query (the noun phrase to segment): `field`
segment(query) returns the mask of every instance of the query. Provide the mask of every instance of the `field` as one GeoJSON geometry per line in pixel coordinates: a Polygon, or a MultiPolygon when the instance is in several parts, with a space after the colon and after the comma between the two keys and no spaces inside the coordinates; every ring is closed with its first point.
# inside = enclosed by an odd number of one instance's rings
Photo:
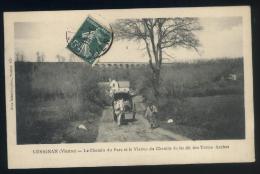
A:
{"type": "MultiPolygon", "coordinates": [[[[17,139],[18,144],[88,143],[96,141],[101,116],[104,109],[110,104],[110,100],[105,94],[104,90],[99,87],[97,82],[106,82],[109,78],[120,80],[129,80],[133,89],[147,101],[153,101],[150,70],[148,66],[143,68],[130,68],[126,69],[118,68],[92,68],[84,63],[75,63],[71,62],[61,63],[48,63],[38,62],[34,63],[24,62],[16,62],[15,66],[16,84],[17,139]]],[[[158,118],[161,127],[196,140],[207,139],[241,139],[245,137],[244,116],[244,101],[243,94],[244,90],[243,67],[243,58],[225,59],[205,61],[200,61],[188,63],[176,63],[163,66],[161,72],[159,109],[158,118]],[[172,124],[167,123],[167,119],[174,119],[172,124]],[[235,79],[230,79],[229,75],[236,75],[235,79]]]]}
{"type": "Polygon", "coordinates": [[[197,140],[225,139],[241,139],[245,138],[245,134],[244,105],[244,99],[242,95],[221,95],[217,96],[197,97],[191,97],[187,98],[182,102],[182,106],[177,113],[159,113],[162,115],[167,115],[167,117],[160,120],[160,126],[164,128],[183,135],[192,139],[197,140]],[[167,119],[173,119],[173,123],[170,124],[166,123],[167,119]]]}
{"type": "Polygon", "coordinates": [[[216,139],[241,139],[245,138],[244,98],[243,96],[244,92],[243,63],[242,59],[221,59],[223,60],[200,61],[189,64],[185,63],[174,64],[171,68],[165,68],[162,73],[162,99],[160,99],[161,108],[158,114],[159,120],[161,126],[174,132],[177,132],[190,138],[195,140],[216,139]],[[235,80],[229,79],[229,74],[235,74],[236,78],[235,80]],[[165,123],[168,119],[172,119],[174,123],[170,124],[165,123]]]}

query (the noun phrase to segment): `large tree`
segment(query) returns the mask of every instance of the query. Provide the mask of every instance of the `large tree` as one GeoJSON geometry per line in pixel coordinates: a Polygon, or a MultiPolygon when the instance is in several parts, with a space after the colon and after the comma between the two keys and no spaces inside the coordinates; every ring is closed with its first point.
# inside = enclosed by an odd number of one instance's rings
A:
{"type": "Polygon", "coordinates": [[[115,22],[112,27],[115,35],[115,39],[125,39],[140,42],[141,40],[144,44],[149,58],[149,64],[152,71],[152,84],[155,96],[158,101],[160,94],[159,90],[160,82],[160,75],[162,62],[163,58],[170,56],[166,51],[171,48],[182,47],[189,49],[193,49],[198,52],[198,47],[200,46],[200,42],[194,33],[194,31],[201,30],[202,28],[199,22],[198,18],[190,18],[187,17],[183,18],[158,18],[150,19],[152,18],[136,19],[120,19],[115,22]]]}

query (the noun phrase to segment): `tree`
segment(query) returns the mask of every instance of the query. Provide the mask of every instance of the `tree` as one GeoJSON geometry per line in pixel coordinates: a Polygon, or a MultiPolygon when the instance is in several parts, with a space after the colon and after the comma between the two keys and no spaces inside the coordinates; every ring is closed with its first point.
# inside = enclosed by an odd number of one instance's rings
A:
{"type": "Polygon", "coordinates": [[[15,52],[15,59],[16,61],[20,61],[20,52],[16,51],[18,52],[15,52]]]}
{"type": "Polygon", "coordinates": [[[45,54],[38,51],[36,52],[37,62],[44,62],[45,60],[45,54]]]}
{"type": "Polygon", "coordinates": [[[58,62],[65,62],[66,60],[66,58],[58,54],[57,53],[56,57],[58,60],[58,62]]]}
{"type": "Polygon", "coordinates": [[[23,52],[21,51],[16,51],[15,54],[15,60],[18,61],[23,62],[24,61],[24,57],[25,57],[23,52]]]}
{"type": "Polygon", "coordinates": [[[189,49],[194,49],[197,53],[200,43],[194,32],[202,29],[200,24],[198,18],[187,18],[189,17],[181,18],[158,18],[150,19],[146,18],[142,19],[120,19],[115,22],[112,26],[115,34],[115,39],[123,39],[130,40],[138,42],[142,41],[145,45],[145,48],[149,58],[149,64],[152,71],[152,84],[155,98],[159,101],[160,91],[159,93],[160,81],[160,76],[162,61],[164,56],[169,56],[166,51],[171,48],[182,47],[189,49]]]}
{"type": "Polygon", "coordinates": [[[41,62],[44,62],[45,60],[45,54],[43,52],[41,55],[41,62]]]}
{"type": "Polygon", "coordinates": [[[75,62],[76,61],[76,57],[75,54],[71,53],[70,52],[69,58],[69,62],[75,62]]]}
{"type": "Polygon", "coordinates": [[[39,51],[36,52],[37,62],[41,62],[41,55],[39,51]]]}
{"type": "Polygon", "coordinates": [[[60,61],[61,63],[61,57],[58,53],[56,56],[56,57],[59,63],[60,61]]]}
{"type": "Polygon", "coordinates": [[[20,53],[20,60],[19,61],[23,62],[24,60],[24,56],[25,58],[24,53],[22,50],[20,53]]]}

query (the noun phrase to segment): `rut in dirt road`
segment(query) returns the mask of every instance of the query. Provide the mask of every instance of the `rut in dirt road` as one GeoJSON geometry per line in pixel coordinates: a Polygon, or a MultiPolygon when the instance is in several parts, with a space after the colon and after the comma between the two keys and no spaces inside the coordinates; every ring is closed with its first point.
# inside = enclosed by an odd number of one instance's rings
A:
{"type": "Polygon", "coordinates": [[[150,126],[148,122],[143,116],[144,111],[144,107],[139,96],[138,96],[134,98],[136,105],[137,112],[136,115],[136,120],[129,120],[126,124],[119,126],[114,122],[113,118],[112,107],[107,107],[103,112],[99,127],[98,136],[96,140],[98,142],[126,142],[149,141],[160,141],[183,140],[188,140],[188,138],[182,136],[163,129],[162,128],[150,129],[150,126]]]}

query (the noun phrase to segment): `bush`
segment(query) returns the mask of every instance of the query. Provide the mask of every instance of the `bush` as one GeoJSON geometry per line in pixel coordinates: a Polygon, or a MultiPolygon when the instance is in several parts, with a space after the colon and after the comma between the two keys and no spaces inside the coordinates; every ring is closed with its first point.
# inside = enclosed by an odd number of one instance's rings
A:
{"type": "MultiPolygon", "coordinates": [[[[16,62],[16,99],[18,143],[32,143],[51,142],[50,138],[54,136],[58,137],[62,132],[61,130],[67,129],[72,122],[79,121],[90,120],[94,117],[100,117],[103,108],[107,102],[102,91],[99,90],[97,83],[99,80],[96,71],[91,68],[90,66],[83,63],[34,63],[16,62]]],[[[60,138],[54,138],[57,142],[60,138]]]]}
{"type": "Polygon", "coordinates": [[[163,67],[161,74],[161,95],[164,96],[180,97],[199,96],[217,95],[228,94],[232,94],[243,93],[243,58],[237,59],[224,59],[204,61],[198,61],[191,63],[177,63],[167,67],[163,67]],[[239,78],[235,81],[230,81],[226,79],[229,74],[236,74],[239,78]],[[222,82],[220,77],[225,78],[222,82]]]}

